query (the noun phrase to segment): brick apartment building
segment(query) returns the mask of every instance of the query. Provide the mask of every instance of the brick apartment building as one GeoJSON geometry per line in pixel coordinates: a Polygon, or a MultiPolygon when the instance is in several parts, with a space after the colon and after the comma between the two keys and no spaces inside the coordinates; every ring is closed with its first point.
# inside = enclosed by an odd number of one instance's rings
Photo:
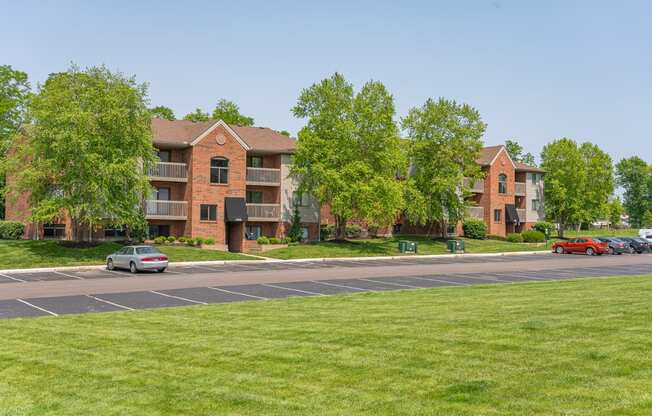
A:
{"type": "MultiPolygon", "coordinates": [[[[144,202],[145,215],[149,225],[150,236],[183,236],[211,238],[231,251],[244,251],[255,245],[258,235],[283,237],[290,225],[295,201],[299,205],[304,237],[310,240],[317,239],[319,231],[319,205],[308,196],[301,196],[296,193],[296,181],[288,175],[295,147],[295,140],[268,128],[233,126],[220,121],[196,122],[181,120],[171,121],[155,118],[152,120],[153,142],[160,160],[147,174],[155,191],[144,202]]],[[[65,218],[56,223],[27,227],[26,236],[32,238],[71,238],[70,224],[65,218]]],[[[29,216],[26,199],[22,198],[7,205],[7,219],[22,221],[29,216]]],[[[114,238],[120,236],[120,230],[99,229],[94,232],[95,238],[114,238]]]]}

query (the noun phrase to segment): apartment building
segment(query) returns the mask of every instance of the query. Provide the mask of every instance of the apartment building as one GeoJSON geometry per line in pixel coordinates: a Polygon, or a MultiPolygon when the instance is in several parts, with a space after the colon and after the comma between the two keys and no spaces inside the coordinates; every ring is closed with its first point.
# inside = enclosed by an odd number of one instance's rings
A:
{"type": "MultiPolygon", "coordinates": [[[[162,236],[183,236],[212,238],[226,249],[238,252],[254,247],[258,236],[284,237],[290,225],[295,203],[299,205],[304,237],[309,240],[317,239],[319,231],[319,210],[317,202],[307,195],[301,196],[296,193],[297,183],[289,174],[296,144],[294,140],[268,128],[229,125],[222,121],[194,122],[183,120],[172,121],[154,118],[152,122],[153,142],[160,160],[147,172],[154,191],[144,200],[144,209],[151,237],[162,236]]],[[[69,226],[64,218],[56,224],[44,224],[37,228],[28,227],[27,235],[32,238],[70,238],[69,226]]],[[[26,218],[27,211],[24,200],[7,207],[7,219],[20,220],[26,218]]],[[[103,229],[94,232],[96,238],[118,238],[121,230],[103,229]]]]}

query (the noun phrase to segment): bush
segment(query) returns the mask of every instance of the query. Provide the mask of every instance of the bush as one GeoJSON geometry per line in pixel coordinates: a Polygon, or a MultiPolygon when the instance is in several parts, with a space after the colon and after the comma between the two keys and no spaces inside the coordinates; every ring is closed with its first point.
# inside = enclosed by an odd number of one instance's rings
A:
{"type": "Polygon", "coordinates": [[[288,244],[293,242],[292,238],[288,237],[285,237],[280,240],[281,245],[282,244],[288,244]]]}
{"type": "Polygon", "coordinates": [[[507,239],[506,237],[498,235],[487,235],[487,239],[494,240],[502,241],[506,241],[507,239]]]}
{"type": "Polygon", "coordinates": [[[320,229],[320,238],[322,241],[327,240],[333,237],[334,233],[335,227],[334,225],[325,225],[327,226],[322,226],[320,229]]]}
{"type": "Polygon", "coordinates": [[[208,245],[213,245],[215,244],[215,240],[212,238],[206,238],[204,241],[205,244],[208,245]]]}
{"type": "Polygon", "coordinates": [[[14,221],[0,221],[0,239],[15,240],[22,239],[24,232],[24,224],[14,221]]]}
{"type": "Polygon", "coordinates": [[[181,236],[177,238],[177,241],[181,243],[186,243],[188,239],[188,238],[189,237],[181,236]]]}
{"type": "Polygon", "coordinates": [[[195,245],[195,241],[194,239],[189,237],[189,238],[186,239],[186,244],[187,246],[191,246],[191,247],[195,245]]]}
{"type": "Polygon", "coordinates": [[[472,218],[466,218],[463,225],[464,236],[471,239],[485,239],[487,234],[487,227],[484,221],[478,219],[472,218]]]}
{"type": "Polygon", "coordinates": [[[204,238],[200,237],[196,237],[194,240],[194,245],[199,247],[199,246],[203,245],[205,241],[204,238]]]}
{"type": "Polygon", "coordinates": [[[522,233],[523,241],[526,242],[531,243],[535,243],[544,242],[545,240],[545,234],[539,231],[535,230],[530,230],[522,233]]]}
{"type": "Polygon", "coordinates": [[[269,238],[270,244],[280,244],[281,240],[275,237],[271,237],[269,238]]]}
{"type": "Polygon", "coordinates": [[[257,243],[263,245],[270,244],[270,240],[268,237],[264,236],[261,236],[256,239],[257,243]]]}
{"type": "Polygon", "coordinates": [[[166,237],[162,236],[157,236],[159,237],[154,238],[154,243],[159,245],[163,244],[167,241],[166,237]]]}
{"type": "Polygon", "coordinates": [[[506,240],[507,241],[513,243],[523,243],[524,239],[522,234],[518,233],[511,233],[507,235],[506,240]]]}
{"type": "Polygon", "coordinates": [[[367,231],[370,237],[376,237],[379,229],[381,227],[377,224],[369,224],[367,227],[367,231]]]}
{"type": "Polygon", "coordinates": [[[166,239],[166,240],[168,243],[172,243],[176,241],[176,237],[172,236],[168,236],[166,239]]]}
{"type": "Polygon", "coordinates": [[[541,221],[534,224],[533,229],[540,232],[544,234],[544,238],[545,238],[546,230],[548,231],[548,236],[552,236],[556,234],[557,230],[556,231],[556,226],[552,223],[544,221],[541,221]]]}
{"type": "Polygon", "coordinates": [[[346,227],[346,237],[349,238],[358,238],[360,237],[362,233],[362,229],[359,225],[355,224],[351,225],[346,227]]]}

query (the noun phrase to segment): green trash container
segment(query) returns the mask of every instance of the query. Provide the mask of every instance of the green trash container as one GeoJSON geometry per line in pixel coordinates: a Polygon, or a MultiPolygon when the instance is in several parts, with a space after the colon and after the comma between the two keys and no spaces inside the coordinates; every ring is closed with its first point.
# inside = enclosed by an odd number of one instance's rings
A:
{"type": "Polygon", "coordinates": [[[417,251],[417,243],[412,241],[404,240],[400,240],[398,243],[398,247],[400,252],[403,253],[416,253],[417,251]]]}
{"type": "Polygon", "coordinates": [[[452,253],[456,253],[461,252],[463,253],[465,248],[463,240],[448,240],[447,242],[448,250],[452,253]]]}

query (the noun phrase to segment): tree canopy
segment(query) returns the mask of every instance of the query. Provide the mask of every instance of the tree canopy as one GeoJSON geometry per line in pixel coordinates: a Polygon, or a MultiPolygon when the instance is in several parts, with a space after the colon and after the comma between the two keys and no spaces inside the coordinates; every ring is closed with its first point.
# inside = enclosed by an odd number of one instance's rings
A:
{"type": "Polygon", "coordinates": [[[335,219],[336,239],[344,239],[347,220],[353,219],[387,225],[395,219],[403,204],[402,186],[396,179],[397,172],[405,171],[406,161],[400,145],[397,127],[394,120],[395,110],[393,98],[382,83],[370,80],[356,94],[352,85],[338,72],[330,77],[312,85],[302,91],[293,110],[294,116],[308,120],[299,133],[292,173],[299,178],[300,190],[311,193],[322,204],[328,204],[335,219]]]}
{"type": "Polygon", "coordinates": [[[465,197],[470,195],[464,178],[469,178],[469,184],[482,177],[480,166],[476,162],[483,145],[482,138],[486,128],[477,110],[466,104],[460,104],[440,97],[437,101],[429,98],[423,106],[411,109],[408,114],[402,121],[402,126],[407,132],[409,138],[408,147],[408,154],[411,165],[411,174],[407,181],[407,203],[406,212],[410,221],[424,225],[438,223],[442,234],[446,233],[446,223],[455,223],[464,218],[468,204],[465,197]]]}
{"type": "Polygon", "coordinates": [[[523,147],[515,140],[505,140],[505,147],[508,153],[513,161],[523,163],[530,166],[536,166],[535,158],[530,152],[524,153],[523,147]]]}
{"type": "Polygon", "coordinates": [[[210,120],[210,115],[199,108],[196,108],[193,112],[186,114],[182,119],[197,122],[202,122],[210,120]]]}
{"type": "Polygon", "coordinates": [[[645,214],[652,211],[652,167],[639,157],[635,156],[621,160],[616,166],[617,180],[618,185],[624,189],[624,207],[629,217],[630,224],[636,227],[641,227],[645,225],[645,214]]]}
{"type": "Polygon", "coordinates": [[[168,107],[164,106],[158,106],[154,107],[150,110],[153,116],[156,117],[163,119],[170,120],[176,120],[173,110],[168,107]]]}
{"type": "Polygon", "coordinates": [[[240,110],[238,105],[232,101],[224,99],[220,99],[217,103],[215,109],[213,110],[212,117],[215,120],[222,120],[228,124],[246,126],[252,126],[254,123],[254,118],[246,116],[240,113],[240,110]]]}
{"type": "Polygon", "coordinates": [[[10,164],[16,180],[11,189],[12,193],[29,192],[32,220],[48,222],[67,213],[71,218],[74,239],[89,239],[93,225],[105,222],[135,227],[142,224],[141,199],[151,190],[145,173],[154,160],[150,123],[150,112],[146,106],[147,89],[145,84],[138,84],[134,78],[110,71],[103,66],[84,69],[73,66],[65,72],[51,74],[35,95],[30,107],[31,124],[27,138],[19,141],[10,164]]]}

